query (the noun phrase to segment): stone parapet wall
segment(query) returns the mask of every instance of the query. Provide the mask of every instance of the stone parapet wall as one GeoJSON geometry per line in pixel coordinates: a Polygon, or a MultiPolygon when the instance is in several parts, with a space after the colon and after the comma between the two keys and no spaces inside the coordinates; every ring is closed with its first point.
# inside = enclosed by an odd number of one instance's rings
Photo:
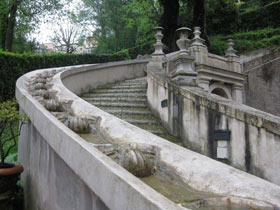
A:
{"type": "Polygon", "coordinates": [[[244,74],[248,77],[245,81],[245,96],[247,105],[261,110],[275,115],[280,116],[280,102],[279,98],[280,86],[280,68],[279,70],[280,62],[280,52],[277,50],[262,50],[256,55],[250,55],[242,59],[243,63],[243,68],[244,74]]]}
{"type": "Polygon", "coordinates": [[[280,149],[280,118],[227,99],[214,95],[210,94],[201,88],[195,87],[181,87],[177,85],[168,78],[159,73],[148,69],[148,98],[149,104],[154,113],[159,116],[166,126],[173,134],[182,138],[184,145],[188,148],[208,156],[217,159],[217,144],[214,138],[214,132],[220,130],[231,131],[228,148],[228,159],[223,161],[235,167],[248,172],[275,183],[279,185],[280,181],[278,174],[280,174],[278,153],[280,149]],[[168,107],[161,107],[161,101],[168,100],[168,107]]]}
{"type": "MultiPolygon", "coordinates": [[[[73,116],[83,116],[90,120],[94,120],[96,129],[101,136],[116,145],[140,148],[153,148],[157,170],[161,169],[165,176],[172,176],[172,180],[180,181],[181,185],[206,193],[213,193],[224,198],[227,203],[228,201],[262,207],[280,208],[280,187],[264,180],[241,171],[197,153],[169,142],[148,132],[136,127],[105,112],[79,98],[77,94],[101,84],[137,77],[144,75],[146,70],[143,65],[147,60],[137,61],[119,62],[95,66],[91,65],[34,71],[24,75],[17,82],[16,96],[20,106],[21,112],[26,114],[30,120],[29,124],[25,126],[19,140],[19,159],[25,169],[22,178],[24,185],[33,189],[25,188],[26,210],[40,209],[45,210],[54,209],[59,210],[70,209],[110,209],[114,210],[133,209],[138,210],[167,209],[186,209],[174,203],[145,184],[99,150],[97,145],[82,138],[66,126],[52,113],[46,110],[40,102],[41,98],[32,96],[27,84],[34,76],[50,72],[56,72],[49,84],[53,99],[65,105],[67,113],[73,116]]],[[[168,90],[169,86],[165,82],[167,86],[163,87],[163,91],[168,90]]],[[[154,88],[154,94],[158,93],[154,88]]],[[[161,92],[158,96],[160,101],[161,92]]]]}

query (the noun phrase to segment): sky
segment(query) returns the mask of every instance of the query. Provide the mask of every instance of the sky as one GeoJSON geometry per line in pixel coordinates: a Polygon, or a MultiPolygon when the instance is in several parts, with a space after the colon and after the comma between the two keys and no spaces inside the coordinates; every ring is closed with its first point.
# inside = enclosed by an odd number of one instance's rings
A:
{"type": "MultiPolygon", "coordinates": [[[[56,15],[47,15],[41,18],[36,30],[32,33],[30,38],[32,39],[36,39],[37,42],[42,43],[50,43],[51,41],[51,37],[55,36],[54,35],[54,31],[59,29],[59,24],[67,24],[68,20],[67,16],[62,16],[59,14],[61,16],[56,15]]],[[[66,1],[62,0],[62,1],[64,5],[64,9],[69,10],[73,12],[78,12],[77,8],[76,8],[78,4],[82,4],[82,0],[72,0],[71,3],[66,3],[66,1]]]]}

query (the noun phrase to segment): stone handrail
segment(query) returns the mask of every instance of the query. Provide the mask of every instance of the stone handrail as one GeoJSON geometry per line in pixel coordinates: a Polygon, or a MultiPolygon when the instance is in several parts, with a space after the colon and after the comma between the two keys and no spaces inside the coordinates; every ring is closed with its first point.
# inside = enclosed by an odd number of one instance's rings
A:
{"type": "MultiPolygon", "coordinates": [[[[86,141],[69,129],[39,103],[31,94],[26,83],[39,73],[50,72],[54,69],[29,72],[21,77],[17,82],[16,96],[21,110],[30,118],[30,123],[24,127],[19,143],[19,159],[25,167],[23,178],[24,183],[30,191],[26,199],[30,209],[74,209],[181,209],[185,209],[169,200],[146,185],[98,150],[94,144],[86,141]]],[[[145,70],[143,66],[148,62],[136,60],[127,62],[118,62],[93,66],[89,65],[56,69],[57,74],[53,78],[50,84],[54,99],[68,106],[67,113],[77,116],[82,116],[94,121],[97,130],[101,133],[102,137],[121,145],[128,145],[132,147],[148,147],[154,149],[156,161],[165,168],[165,173],[170,174],[179,181],[197,190],[223,196],[234,197],[246,203],[258,203],[261,207],[265,204],[280,207],[280,190],[278,186],[256,177],[169,142],[148,132],[134,126],[107,113],[84,101],[76,95],[100,85],[125,79],[143,76],[145,70]]]]}

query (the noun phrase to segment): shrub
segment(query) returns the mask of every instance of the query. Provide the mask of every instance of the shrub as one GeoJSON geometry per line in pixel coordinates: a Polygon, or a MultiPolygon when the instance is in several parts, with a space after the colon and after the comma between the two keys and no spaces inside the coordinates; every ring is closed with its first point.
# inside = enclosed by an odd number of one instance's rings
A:
{"type": "Polygon", "coordinates": [[[272,47],[276,45],[280,46],[280,29],[277,29],[268,28],[259,30],[254,31],[250,31],[245,33],[237,33],[230,36],[225,36],[219,35],[210,37],[211,42],[211,46],[209,50],[211,52],[220,55],[224,55],[224,50],[228,49],[227,48],[227,39],[232,38],[234,39],[235,46],[233,47],[239,52],[237,53],[242,53],[259,49],[267,47],[272,47]]]}
{"type": "Polygon", "coordinates": [[[110,55],[105,55],[83,54],[55,54],[45,55],[23,54],[16,54],[0,51],[0,102],[13,98],[15,93],[15,84],[17,79],[22,75],[28,72],[33,70],[46,68],[68,66],[72,65],[87,64],[100,63],[123,60],[126,58],[125,54],[121,53],[110,55]]]}
{"type": "Polygon", "coordinates": [[[143,44],[131,48],[125,49],[124,49],[118,52],[119,55],[119,53],[124,54],[126,59],[135,59],[138,55],[153,54],[151,53],[155,50],[154,49],[153,45],[154,41],[143,44]]]}

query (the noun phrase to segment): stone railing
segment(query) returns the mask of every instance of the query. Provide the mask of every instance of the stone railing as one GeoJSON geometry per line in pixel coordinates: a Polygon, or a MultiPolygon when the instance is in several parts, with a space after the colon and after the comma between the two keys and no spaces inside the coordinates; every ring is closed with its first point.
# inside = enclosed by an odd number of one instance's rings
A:
{"type": "Polygon", "coordinates": [[[187,148],[221,161],[265,179],[280,185],[279,169],[280,161],[278,157],[280,146],[280,118],[244,105],[236,102],[242,102],[242,88],[245,75],[241,74],[239,58],[235,54],[232,41],[230,39],[229,48],[226,52],[226,57],[217,56],[208,53],[206,46],[196,44],[197,35],[191,45],[180,51],[166,55],[163,54],[161,58],[152,59],[148,66],[148,89],[147,96],[150,107],[153,111],[163,122],[166,128],[168,128],[172,134],[181,138],[183,143],[187,148]],[[232,93],[232,97],[227,97],[227,94],[222,97],[209,93],[212,87],[220,88],[230,84],[231,81],[232,87],[224,90],[228,95],[232,93]],[[176,60],[176,55],[182,57],[181,61],[176,60]],[[165,66],[169,66],[168,73],[165,68],[165,66]],[[224,83],[219,85],[218,79],[224,83]],[[173,75],[180,76],[179,80],[173,75]],[[173,66],[174,60],[177,64],[173,66]]]}
{"type": "MultiPolygon", "coordinates": [[[[136,60],[125,62],[118,62],[107,64],[59,68],[33,71],[21,77],[17,82],[16,96],[19,103],[21,112],[26,114],[30,118],[30,123],[24,126],[19,141],[19,159],[25,168],[22,178],[24,184],[26,209],[64,209],[140,209],[167,209],[187,209],[173,202],[154,190],[132,174],[140,177],[156,175],[168,179],[168,183],[180,183],[175,190],[180,186],[215,195],[215,199],[205,201],[207,203],[224,204],[244,205],[269,209],[280,208],[280,188],[276,185],[174,144],[119,119],[107,113],[84,101],[76,95],[102,84],[143,76],[146,70],[147,60],[136,60]],[[111,153],[117,157],[127,157],[132,166],[125,161],[120,165],[110,158],[111,153]],[[84,135],[78,133],[86,132],[93,136],[92,142],[80,137],[84,135]],[[97,138],[101,138],[106,144],[94,143],[97,138]]],[[[187,92],[193,97],[193,93],[187,92]]]]}

